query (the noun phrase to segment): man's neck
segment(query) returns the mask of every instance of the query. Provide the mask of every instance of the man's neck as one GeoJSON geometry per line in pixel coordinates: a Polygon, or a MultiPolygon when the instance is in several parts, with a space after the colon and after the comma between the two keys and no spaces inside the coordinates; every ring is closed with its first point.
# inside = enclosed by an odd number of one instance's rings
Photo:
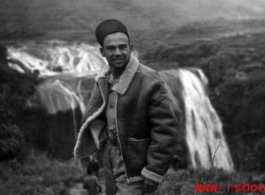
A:
{"type": "Polygon", "coordinates": [[[117,69],[113,68],[109,69],[111,70],[111,74],[112,74],[114,79],[119,79],[122,74],[124,71],[126,67],[122,69],[117,69]]]}

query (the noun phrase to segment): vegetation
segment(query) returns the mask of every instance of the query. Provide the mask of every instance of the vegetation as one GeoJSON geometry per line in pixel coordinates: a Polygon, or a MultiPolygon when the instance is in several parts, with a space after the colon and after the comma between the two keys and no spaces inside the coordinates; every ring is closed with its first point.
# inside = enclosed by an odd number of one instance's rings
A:
{"type": "Polygon", "coordinates": [[[233,194],[249,194],[251,191],[251,189],[241,189],[240,193],[235,190],[235,184],[239,184],[241,185],[243,181],[247,184],[257,184],[261,183],[264,179],[264,174],[257,177],[254,173],[240,172],[229,172],[219,169],[206,170],[202,169],[195,170],[193,169],[187,169],[185,170],[181,170],[174,172],[169,171],[164,182],[163,183],[155,194],[156,195],[174,195],[178,194],[185,195],[206,194],[207,195],[218,194],[222,195],[233,194]],[[208,188],[208,192],[202,190],[199,192],[194,191],[194,184],[218,184],[218,189],[215,193],[208,188]],[[234,185],[228,190],[231,192],[228,192],[227,187],[228,183],[234,185]]]}
{"type": "MultiPolygon", "coordinates": [[[[69,195],[70,191],[69,190],[74,183],[82,182],[84,177],[84,170],[78,166],[77,162],[72,160],[66,161],[57,161],[50,158],[43,154],[38,154],[31,152],[24,164],[17,161],[4,162],[0,163],[0,190],[2,194],[15,195],[19,194],[24,195],[69,195]]],[[[219,169],[206,170],[202,169],[195,170],[191,168],[184,170],[179,170],[175,172],[171,168],[166,175],[166,179],[160,186],[155,195],[173,195],[178,194],[185,195],[206,194],[210,195],[214,193],[209,190],[208,192],[194,192],[194,184],[218,184],[218,189],[223,191],[217,193],[221,195],[232,194],[238,194],[233,187],[230,193],[227,192],[227,184],[241,184],[243,180],[246,184],[257,184],[262,183],[265,178],[265,174],[259,174],[252,172],[230,172],[219,169]]],[[[243,192],[239,194],[249,194],[243,192]]]]}
{"type": "Polygon", "coordinates": [[[35,91],[35,86],[39,83],[38,79],[30,75],[24,75],[17,72],[11,70],[7,67],[6,54],[6,49],[0,45],[0,75],[1,73],[0,82],[0,122],[1,120],[0,129],[0,161],[12,160],[17,157],[25,146],[24,138],[24,134],[21,130],[20,123],[22,117],[23,119],[23,109],[27,100],[35,91]]]}
{"type": "Polygon", "coordinates": [[[0,163],[0,190],[1,194],[10,195],[68,195],[69,193],[67,189],[70,187],[72,182],[81,182],[83,179],[83,173],[82,169],[78,166],[77,162],[71,160],[62,162],[54,160],[49,158],[44,154],[36,154],[32,151],[28,156],[24,163],[15,160],[13,161],[0,163]]]}

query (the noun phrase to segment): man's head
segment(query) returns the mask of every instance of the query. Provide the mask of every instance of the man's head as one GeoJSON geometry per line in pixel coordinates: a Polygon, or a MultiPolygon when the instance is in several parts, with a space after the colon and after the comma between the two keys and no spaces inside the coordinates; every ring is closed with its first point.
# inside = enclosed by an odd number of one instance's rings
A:
{"type": "Polygon", "coordinates": [[[127,29],[124,24],[117,20],[113,19],[109,19],[100,23],[97,27],[95,33],[96,38],[100,45],[103,46],[103,42],[105,37],[110,34],[112,33],[121,32],[127,35],[129,41],[129,35],[127,29]]]}
{"type": "Polygon", "coordinates": [[[130,44],[130,39],[126,28],[120,21],[112,19],[104,21],[100,23],[96,29],[96,37],[98,41],[101,46],[100,51],[103,57],[105,57],[109,64],[111,68],[120,69],[124,69],[126,66],[129,60],[133,47],[131,43],[130,44]]]}
{"type": "Polygon", "coordinates": [[[91,175],[92,174],[92,170],[88,167],[87,167],[86,171],[88,175],[91,175]]]}

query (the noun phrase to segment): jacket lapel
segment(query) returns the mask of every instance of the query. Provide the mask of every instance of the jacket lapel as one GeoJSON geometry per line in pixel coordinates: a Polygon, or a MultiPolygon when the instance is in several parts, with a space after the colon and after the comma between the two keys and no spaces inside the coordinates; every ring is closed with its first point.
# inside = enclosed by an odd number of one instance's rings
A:
{"type": "MultiPolygon", "coordinates": [[[[139,66],[139,62],[137,58],[132,54],[130,55],[130,59],[125,69],[120,78],[119,83],[116,84],[112,89],[119,93],[121,95],[123,95],[127,90],[139,66]]],[[[110,73],[110,69],[108,64],[106,64],[102,71],[96,78],[96,83],[97,81],[99,85],[102,90],[102,95],[104,95],[108,94],[103,94],[103,92],[105,93],[105,91],[108,86],[104,86],[107,80],[104,79],[108,78],[106,79],[110,78],[108,77],[110,73]]]]}
{"type": "Polygon", "coordinates": [[[109,87],[108,82],[109,76],[104,76],[106,77],[102,77],[98,79],[98,84],[101,94],[102,94],[103,102],[107,102],[108,96],[109,87]]]}
{"type": "Polygon", "coordinates": [[[120,95],[124,95],[132,81],[133,78],[135,74],[136,73],[139,66],[139,62],[137,58],[133,55],[131,55],[130,58],[129,62],[126,67],[126,68],[122,74],[120,78],[118,83],[115,86],[114,84],[113,90],[117,91],[120,95]]]}

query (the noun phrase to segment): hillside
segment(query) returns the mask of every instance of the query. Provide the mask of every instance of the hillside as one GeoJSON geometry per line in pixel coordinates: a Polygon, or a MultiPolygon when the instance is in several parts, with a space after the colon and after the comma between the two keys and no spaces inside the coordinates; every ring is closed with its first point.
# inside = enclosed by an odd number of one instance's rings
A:
{"type": "Polygon", "coordinates": [[[166,0],[130,0],[125,2],[121,0],[114,0],[110,1],[106,0],[77,0],[74,2],[71,0],[51,0],[43,1],[39,0],[31,1],[33,0],[16,1],[2,0],[0,4],[0,20],[1,24],[0,35],[0,41],[11,40],[19,40],[32,39],[37,40],[44,39],[48,40],[53,39],[60,39],[94,41],[94,30],[97,24],[101,21],[108,18],[117,18],[124,22],[128,27],[133,37],[141,36],[141,32],[146,32],[153,31],[152,35],[164,31],[162,30],[174,31],[180,26],[195,22],[208,21],[216,21],[217,19],[234,20],[236,21],[254,19],[263,19],[265,16],[264,1],[260,0],[251,1],[245,0],[217,0],[213,1],[209,0],[202,0],[195,2],[192,0],[178,0],[174,1],[166,0]]]}

